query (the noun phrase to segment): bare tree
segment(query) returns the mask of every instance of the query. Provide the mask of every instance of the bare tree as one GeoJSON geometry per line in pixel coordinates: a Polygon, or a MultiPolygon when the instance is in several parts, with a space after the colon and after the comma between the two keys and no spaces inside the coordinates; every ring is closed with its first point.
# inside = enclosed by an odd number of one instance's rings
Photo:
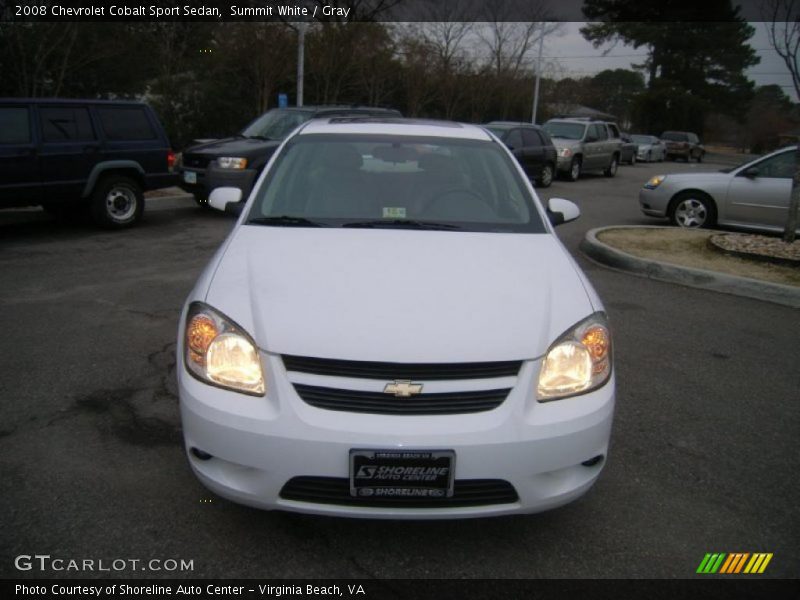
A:
{"type": "MultiPolygon", "coordinates": [[[[800,32],[800,0],[768,0],[765,5],[765,17],[770,43],[783,60],[791,74],[796,94],[800,98],[800,32]]],[[[795,168],[787,218],[783,238],[785,242],[790,243],[794,242],[798,223],[798,210],[800,206],[800,138],[795,155],[795,168]]]]}

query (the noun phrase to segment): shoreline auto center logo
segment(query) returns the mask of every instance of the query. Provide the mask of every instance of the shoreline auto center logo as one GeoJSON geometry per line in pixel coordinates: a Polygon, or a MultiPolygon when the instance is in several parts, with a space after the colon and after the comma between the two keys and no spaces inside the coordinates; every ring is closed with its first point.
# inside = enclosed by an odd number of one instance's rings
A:
{"type": "Polygon", "coordinates": [[[702,574],[763,574],[773,556],[773,553],[706,553],[695,573],[702,574]]]}

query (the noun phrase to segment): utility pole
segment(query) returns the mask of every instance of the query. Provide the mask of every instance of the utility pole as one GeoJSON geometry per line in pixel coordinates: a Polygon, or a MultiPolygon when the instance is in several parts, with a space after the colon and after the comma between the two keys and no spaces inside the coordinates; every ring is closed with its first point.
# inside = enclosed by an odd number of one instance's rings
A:
{"type": "Polygon", "coordinates": [[[306,21],[297,23],[298,39],[297,64],[297,81],[296,104],[299,108],[303,106],[304,78],[304,54],[305,36],[307,25],[306,21]]]}
{"type": "Polygon", "coordinates": [[[536,71],[534,95],[532,112],[532,116],[531,120],[532,124],[536,124],[540,84],[541,69],[541,65],[543,50],[543,46],[545,23],[541,23],[542,29],[540,34],[537,63],[536,64],[536,71]]]}

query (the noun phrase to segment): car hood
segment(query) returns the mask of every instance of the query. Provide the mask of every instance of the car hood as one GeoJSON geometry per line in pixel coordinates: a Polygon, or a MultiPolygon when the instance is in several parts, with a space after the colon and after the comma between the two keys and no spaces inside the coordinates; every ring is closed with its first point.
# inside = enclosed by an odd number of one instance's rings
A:
{"type": "Polygon", "coordinates": [[[556,149],[567,148],[573,149],[578,148],[581,144],[581,140],[571,140],[563,138],[551,138],[553,143],[556,149]]]}
{"type": "Polygon", "coordinates": [[[673,185],[677,184],[682,186],[688,184],[697,185],[702,184],[727,184],[732,176],[730,173],[723,173],[716,171],[703,171],[705,172],[682,173],[675,173],[667,174],[663,183],[673,185]]]}
{"type": "Polygon", "coordinates": [[[185,155],[196,154],[206,155],[211,157],[230,156],[243,157],[247,158],[258,155],[262,155],[266,151],[275,149],[282,143],[279,141],[240,137],[230,137],[212,141],[191,147],[184,152],[185,155]]]}
{"type": "Polygon", "coordinates": [[[510,234],[392,230],[315,229],[250,226],[238,227],[217,265],[205,301],[247,329],[259,347],[268,352],[327,358],[397,362],[461,362],[527,359],[541,356],[559,335],[595,310],[574,264],[558,240],[550,234],[510,234]]]}

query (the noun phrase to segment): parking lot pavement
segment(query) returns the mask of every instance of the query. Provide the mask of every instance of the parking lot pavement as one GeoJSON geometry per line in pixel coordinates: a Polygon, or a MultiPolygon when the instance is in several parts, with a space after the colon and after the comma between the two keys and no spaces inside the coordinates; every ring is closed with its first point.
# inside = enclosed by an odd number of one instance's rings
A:
{"type": "MultiPolygon", "coordinates": [[[[556,181],[541,197],[566,196],[581,205],[582,218],[557,230],[605,300],[615,335],[618,402],[609,463],[595,488],[575,504],[540,515],[466,521],[430,522],[361,521],[264,512],[235,505],[210,495],[192,476],[182,451],[175,388],[175,338],[180,307],[195,278],[230,229],[231,219],[185,202],[150,207],[140,227],[116,233],[57,223],[37,211],[0,211],[0,309],[2,313],[0,396],[0,484],[4,503],[0,571],[2,577],[65,577],[110,576],[101,572],[16,571],[13,558],[22,554],[46,554],[67,559],[193,560],[193,569],[178,575],[200,577],[692,577],[706,552],[774,552],[774,557],[763,577],[797,577],[800,562],[796,439],[800,423],[798,356],[800,313],[795,309],[644,279],[604,269],[584,259],[576,248],[586,229],[613,224],[655,224],[639,214],[635,193],[657,171],[696,169],[695,163],[622,166],[616,179],[590,175],[576,183],[556,181]]],[[[176,573],[134,568],[111,574],[128,577],[162,577],[176,573]]]]}

